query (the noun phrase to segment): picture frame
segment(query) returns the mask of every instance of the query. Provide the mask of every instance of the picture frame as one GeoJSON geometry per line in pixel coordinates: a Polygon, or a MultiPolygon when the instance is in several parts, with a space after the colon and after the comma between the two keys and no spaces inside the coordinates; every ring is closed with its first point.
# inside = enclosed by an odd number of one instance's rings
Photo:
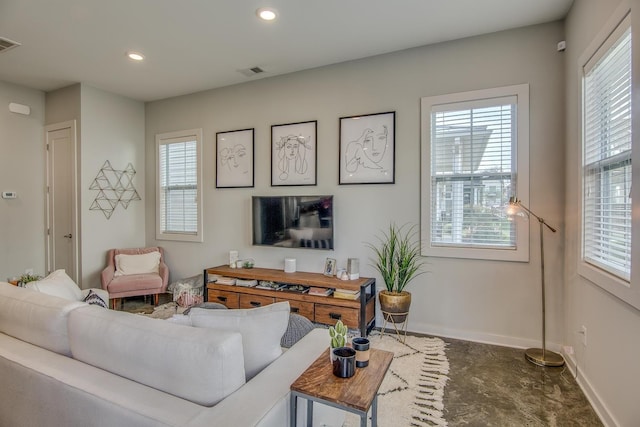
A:
{"type": "Polygon", "coordinates": [[[271,125],[271,186],[297,186],[316,185],[317,181],[317,121],[310,121],[286,124],[271,125]]]}
{"type": "Polygon", "coordinates": [[[254,187],[254,173],[255,169],[254,154],[255,145],[254,134],[254,128],[220,132],[216,132],[216,188],[250,188],[254,187]]]}
{"type": "Polygon", "coordinates": [[[327,276],[334,276],[336,272],[336,259],[332,258],[326,258],[324,270],[324,275],[327,276]]]}
{"type": "Polygon", "coordinates": [[[395,111],[344,117],[339,118],[339,165],[339,184],[395,184],[395,111]]]}

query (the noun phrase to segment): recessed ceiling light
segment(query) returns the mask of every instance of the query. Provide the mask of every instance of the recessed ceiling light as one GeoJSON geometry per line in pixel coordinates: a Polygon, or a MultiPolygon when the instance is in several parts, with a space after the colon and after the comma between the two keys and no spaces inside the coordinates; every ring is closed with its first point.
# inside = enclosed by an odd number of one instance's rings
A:
{"type": "Polygon", "coordinates": [[[131,52],[127,52],[127,57],[132,60],[137,61],[143,61],[145,57],[144,56],[144,55],[138,52],[130,51],[131,52]]]}
{"type": "Polygon", "coordinates": [[[256,15],[261,19],[265,21],[271,21],[276,19],[277,15],[276,9],[265,7],[264,8],[260,8],[256,10],[256,15]]]}

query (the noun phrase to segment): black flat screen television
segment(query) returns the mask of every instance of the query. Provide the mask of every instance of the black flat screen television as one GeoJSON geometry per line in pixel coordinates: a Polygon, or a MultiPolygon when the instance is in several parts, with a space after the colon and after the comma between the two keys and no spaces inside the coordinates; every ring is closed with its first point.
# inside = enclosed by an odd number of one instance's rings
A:
{"type": "Polygon", "coordinates": [[[253,245],[314,249],[332,250],[334,246],[333,217],[333,196],[327,195],[319,196],[252,196],[252,221],[253,245]]]}

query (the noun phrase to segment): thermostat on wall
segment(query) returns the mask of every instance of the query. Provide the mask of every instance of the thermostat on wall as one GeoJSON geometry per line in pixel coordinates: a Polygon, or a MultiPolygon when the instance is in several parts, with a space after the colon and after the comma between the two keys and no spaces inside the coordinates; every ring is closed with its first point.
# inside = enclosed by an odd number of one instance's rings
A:
{"type": "Polygon", "coordinates": [[[5,199],[13,199],[17,198],[17,194],[16,192],[8,191],[4,191],[6,192],[2,192],[2,198],[5,199]]]}

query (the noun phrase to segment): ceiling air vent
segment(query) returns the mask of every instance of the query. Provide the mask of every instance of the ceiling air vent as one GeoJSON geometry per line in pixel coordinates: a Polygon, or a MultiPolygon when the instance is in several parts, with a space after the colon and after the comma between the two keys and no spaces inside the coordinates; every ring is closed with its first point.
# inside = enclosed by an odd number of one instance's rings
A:
{"type": "Polygon", "coordinates": [[[20,46],[20,43],[11,40],[6,38],[0,37],[0,53],[4,52],[13,48],[16,47],[20,46]]]}
{"type": "Polygon", "coordinates": [[[245,69],[238,70],[240,73],[247,77],[251,77],[261,73],[263,73],[266,71],[261,68],[257,66],[245,69]]]}

